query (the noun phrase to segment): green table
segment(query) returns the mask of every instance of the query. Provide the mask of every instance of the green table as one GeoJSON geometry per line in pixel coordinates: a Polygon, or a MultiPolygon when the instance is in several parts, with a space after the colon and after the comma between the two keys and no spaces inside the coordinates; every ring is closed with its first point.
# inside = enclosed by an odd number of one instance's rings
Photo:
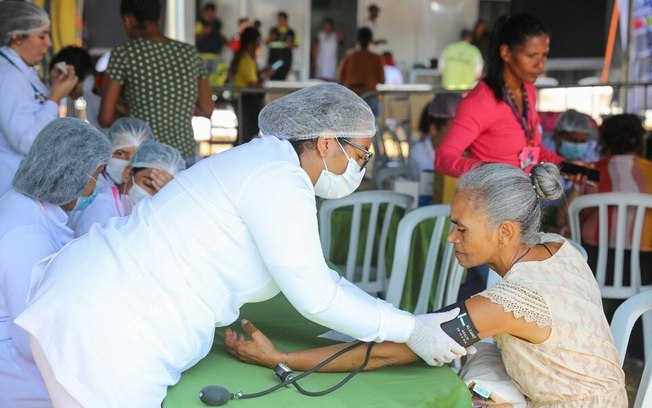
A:
{"type": "MultiPolygon", "coordinates": [[[[465,385],[449,367],[430,367],[423,363],[416,363],[407,366],[388,367],[380,370],[360,373],[337,391],[321,397],[310,397],[302,395],[293,387],[283,388],[263,397],[230,401],[226,404],[233,408],[264,407],[354,407],[358,408],[371,407],[426,407],[471,408],[470,396],[465,385]]],[[[233,392],[255,393],[279,383],[271,369],[247,364],[239,361],[227,353],[223,345],[223,327],[216,330],[215,342],[210,353],[194,367],[183,373],[179,384],[169,388],[163,407],[168,408],[206,407],[198,398],[198,393],[205,385],[212,384],[221,385],[233,392]]],[[[244,306],[240,316],[248,319],[269,335],[273,342],[282,350],[294,350],[331,344],[332,341],[315,337],[328,330],[300,316],[283,296],[280,295],[268,301],[244,306]]],[[[341,373],[314,373],[300,382],[304,388],[315,391],[327,388],[335,384],[347,374],[341,373]]],[[[234,327],[241,331],[238,322],[234,327]]]]}

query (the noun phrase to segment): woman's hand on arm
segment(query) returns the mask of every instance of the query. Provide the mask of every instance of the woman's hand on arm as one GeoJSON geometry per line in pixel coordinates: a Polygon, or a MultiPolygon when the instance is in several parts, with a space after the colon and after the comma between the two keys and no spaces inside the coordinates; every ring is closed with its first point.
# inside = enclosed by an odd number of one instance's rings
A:
{"type": "Polygon", "coordinates": [[[212,96],[212,91],[209,83],[207,78],[202,78],[198,80],[198,97],[194,112],[196,116],[200,116],[210,118],[214,110],[214,106],[212,96]]]}
{"type": "MultiPolygon", "coordinates": [[[[227,328],[225,334],[225,345],[228,352],[245,362],[272,368],[279,363],[285,363],[294,370],[305,371],[315,366],[337,352],[349,346],[350,342],[317,348],[285,353],[278,350],[265,335],[250,322],[243,320],[241,324],[251,339],[247,340],[245,336],[227,328]]],[[[370,359],[364,370],[371,370],[391,365],[400,365],[407,364],[417,361],[417,356],[403,343],[383,342],[375,345],[372,349],[370,359]]],[[[323,372],[347,372],[352,371],[359,367],[364,360],[368,345],[363,344],[340,356],[319,370],[323,372]]]]}
{"type": "Polygon", "coordinates": [[[122,84],[115,79],[108,77],[105,84],[102,96],[98,121],[102,127],[110,127],[119,116],[117,107],[122,89],[122,84]]]}

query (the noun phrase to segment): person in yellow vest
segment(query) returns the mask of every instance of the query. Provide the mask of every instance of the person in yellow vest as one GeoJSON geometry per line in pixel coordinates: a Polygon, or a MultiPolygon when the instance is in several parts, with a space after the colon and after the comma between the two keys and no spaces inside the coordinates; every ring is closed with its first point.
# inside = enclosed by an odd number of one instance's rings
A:
{"type": "Polygon", "coordinates": [[[280,64],[278,61],[282,61],[282,65],[275,70],[270,79],[275,80],[285,80],[292,66],[292,55],[293,49],[299,46],[298,38],[294,30],[288,26],[288,16],[286,12],[280,11],[277,15],[277,25],[271,29],[267,38],[266,43],[269,49],[268,58],[268,64],[273,67],[276,67],[275,63],[280,64]]]}
{"type": "Polygon", "coordinates": [[[448,90],[467,90],[473,88],[482,74],[483,64],[483,59],[480,50],[475,46],[471,44],[472,38],[472,32],[466,29],[461,32],[459,41],[452,43],[445,47],[439,62],[439,67],[442,73],[442,87],[448,90]]]}

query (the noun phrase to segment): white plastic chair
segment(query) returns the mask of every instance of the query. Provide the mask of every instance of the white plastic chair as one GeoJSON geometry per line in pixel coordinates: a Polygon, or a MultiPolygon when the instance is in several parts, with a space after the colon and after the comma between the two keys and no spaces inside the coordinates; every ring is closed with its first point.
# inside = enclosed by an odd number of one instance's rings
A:
{"type": "Polygon", "coordinates": [[[410,196],[390,191],[364,191],[355,193],[343,198],[323,201],[319,209],[319,225],[321,242],[324,255],[327,260],[331,258],[331,239],[333,227],[331,220],[334,211],[347,207],[352,209],[351,222],[346,226],[339,226],[340,228],[349,227],[349,243],[346,256],[346,265],[340,265],[346,279],[355,284],[365,291],[371,294],[384,296],[387,277],[385,262],[386,247],[391,220],[398,208],[405,210],[411,206],[413,200],[410,196]],[[364,237],[364,252],[362,262],[358,262],[358,251],[361,237],[364,237]],[[366,230],[362,232],[363,208],[368,209],[368,215],[364,214],[368,222],[366,230]],[[378,222],[382,210],[384,210],[380,224],[378,222]],[[372,261],[375,253],[375,266],[372,261]],[[378,230],[380,234],[377,240],[378,230]]]}
{"type": "Polygon", "coordinates": [[[448,204],[424,206],[411,211],[401,219],[398,228],[391,275],[387,290],[386,300],[397,307],[401,305],[407,273],[408,262],[410,257],[413,234],[418,225],[426,220],[435,220],[435,225],[428,244],[427,256],[421,280],[420,289],[415,308],[408,311],[418,314],[430,312],[456,302],[464,269],[455,258],[453,245],[446,241],[450,226],[446,227],[451,208],[448,204]],[[435,285],[433,285],[434,275],[436,268],[439,272],[439,276],[435,285]],[[435,292],[432,307],[428,306],[434,288],[435,292]],[[443,248],[443,255],[439,255],[443,248]],[[442,241],[446,242],[442,246],[442,241]]]}
{"type": "MultiPolygon", "coordinates": [[[[639,293],[652,289],[652,285],[641,285],[641,271],[639,257],[642,232],[646,211],[652,208],[652,195],[640,193],[612,192],[585,195],[577,198],[569,204],[569,216],[571,235],[571,239],[577,242],[581,242],[580,216],[581,211],[588,208],[598,208],[599,236],[598,255],[595,275],[603,298],[614,299],[627,299],[639,293]],[[616,224],[613,285],[606,285],[607,260],[610,240],[608,223],[610,208],[616,208],[616,216],[611,218],[616,224]],[[629,271],[624,270],[624,257],[626,249],[630,249],[631,254],[629,271]],[[630,278],[629,287],[622,284],[627,273],[630,278]],[[631,236],[631,248],[626,248],[626,241],[631,236]]],[[[652,314],[643,317],[643,333],[649,333],[652,329],[652,314]]],[[[652,347],[652,335],[646,335],[644,339],[645,352],[647,357],[652,347]]]]}
{"type": "MultiPolygon", "coordinates": [[[[652,291],[648,291],[636,295],[628,299],[619,306],[614,315],[611,325],[611,329],[613,334],[616,347],[619,353],[621,366],[624,362],[627,346],[632,329],[635,323],[641,315],[645,316],[649,316],[652,309],[652,291]]],[[[646,361],[636,397],[633,407],[636,408],[648,407],[652,406],[652,362],[648,359],[646,361]]]]}

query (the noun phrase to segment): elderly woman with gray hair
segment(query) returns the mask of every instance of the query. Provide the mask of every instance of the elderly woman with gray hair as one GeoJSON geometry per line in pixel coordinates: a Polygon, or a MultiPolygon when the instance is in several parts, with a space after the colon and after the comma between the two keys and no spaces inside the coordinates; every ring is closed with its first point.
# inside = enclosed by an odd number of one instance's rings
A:
{"type": "Polygon", "coordinates": [[[58,117],[58,103],[73,90],[78,81],[72,65],[66,67],[65,75],[58,75],[53,80],[50,89],[42,82],[33,67],[41,61],[52,45],[50,37],[50,21],[46,11],[31,3],[20,1],[0,1],[0,83],[0,158],[0,196],[10,190],[13,177],[39,131],[48,123],[58,117]]]}
{"type": "Polygon", "coordinates": [[[168,387],[178,381],[182,372],[197,363],[211,348],[216,326],[225,326],[237,320],[242,304],[267,300],[282,291],[297,310],[311,320],[364,341],[392,341],[405,343],[429,364],[442,364],[467,353],[465,349],[444,333],[439,323],[453,319],[459,311],[414,316],[368,295],[329,268],[324,259],[318,233],[315,195],[333,199],[351,194],[361,182],[371,154],[368,150],[376,130],[374,117],[368,105],[353,92],[338,84],[320,84],[300,90],[270,103],[258,115],[262,137],[202,161],[179,174],[158,193],[136,206],[129,217],[113,218],[103,228],[95,228],[60,251],[46,266],[41,281],[36,280],[31,303],[16,322],[29,333],[33,352],[55,406],[159,407],[168,387]]]}
{"type": "MultiPolygon", "coordinates": [[[[557,167],[549,162],[534,166],[530,177],[516,167],[503,164],[484,164],[466,173],[461,177],[451,204],[451,219],[453,226],[447,239],[454,244],[457,260],[466,268],[486,263],[503,278],[500,283],[463,302],[472,323],[470,331],[479,339],[493,336],[502,352],[502,359],[507,373],[532,407],[627,407],[624,378],[609,326],[603,312],[600,291],[590,269],[577,250],[560,235],[539,233],[541,221],[541,200],[558,198],[562,194],[557,167]]],[[[251,341],[227,328],[225,343],[230,352],[247,362],[273,367],[279,361],[286,361],[292,369],[302,371],[313,366],[327,356],[345,347],[341,344],[325,348],[285,353],[279,352],[265,336],[249,322],[244,322],[243,327],[250,336],[251,341]]],[[[401,344],[383,342],[372,349],[368,369],[413,362],[418,358],[410,349],[401,344]]],[[[324,367],[325,371],[348,371],[358,366],[364,358],[365,348],[360,346],[324,367]]]]}
{"type": "Polygon", "coordinates": [[[92,200],[98,176],[110,157],[110,145],[105,136],[88,123],[75,119],[57,119],[45,127],[37,136],[29,152],[21,164],[13,180],[13,188],[0,199],[0,407],[52,407],[45,386],[32,357],[27,334],[14,323],[14,318],[24,310],[35,264],[59,250],[73,238],[73,232],[66,225],[69,213],[84,207],[92,200]]]}

